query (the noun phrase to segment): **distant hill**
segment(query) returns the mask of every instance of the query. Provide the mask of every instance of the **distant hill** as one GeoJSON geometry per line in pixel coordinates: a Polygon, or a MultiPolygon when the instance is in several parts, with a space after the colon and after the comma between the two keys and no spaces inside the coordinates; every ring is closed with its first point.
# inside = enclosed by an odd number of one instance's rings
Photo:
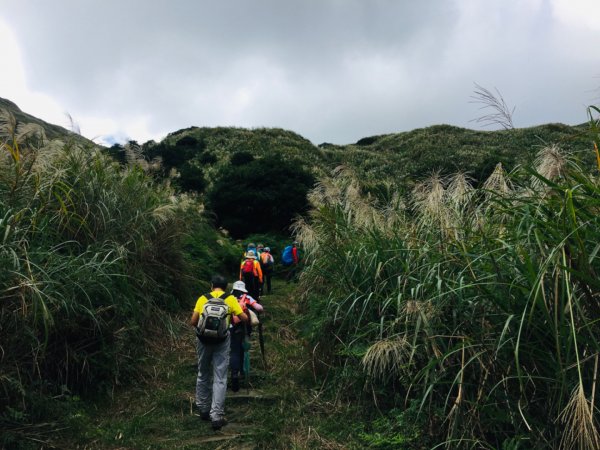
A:
{"type": "MultiPolygon", "coordinates": [[[[556,144],[566,151],[580,154],[583,160],[593,165],[593,155],[587,124],[572,126],[555,123],[526,128],[495,131],[478,131],[447,125],[436,125],[410,131],[362,138],[354,144],[340,145],[324,143],[317,146],[295,132],[278,128],[192,127],[172,132],[159,143],[152,141],[142,144],[142,152],[149,161],[160,155],[167,170],[174,168],[192,175],[191,167],[201,172],[208,183],[225,166],[230,165],[235,154],[246,153],[257,159],[275,154],[300,164],[318,177],[329,173],[338,165],[350,166],[367,181],[391,181],[408,187],[437,169],[444,174],[466,171],[477,181],[485,179],[499,161],[509,171],[519,164],[531,163],[540,149],[548,145],[556,144]]],[[[0,98],[0,109],[9,109],[20,121],[37,123],[44,127],[49,138],[75,137],[88,143],[92,142],[59,126],[49,124],[22,111],[11,101],[0,98]]],[[[107,150],[114,156],[124,160],[121,146],[116,145],[107,150]]]]}
{"type": "Polygon", "coordinates": [[[586,162],[593,163],[593,153],[587,125],[570,126],[556,123],[526,128],[495,131],[478,131],[447,125],[437,125],[405,132],[362,138],[354,144],[340,146],[321,144],[322,149],[337,155],[333,157],[353,167],[359,167],[365,177],[372,179],[392,177],[410,182],[424,178],[436,169],[446,174],[454,173],[460,170],[468,172],[476,180],[483,180],[489,175],[497,163],[501,162],[507,170],[512,170],[516,165],[532,163],[540,149],[549,145],[556,144],[567,152],[576,153],[586,162]]]}
{"type": "Polygon", "coordinates": [[[61,139],[65,140],[67,138],[74,139],[82,144],[93,145],[97,145],[92,141],[63,127],[46,122],[36,117],[22,111],[16,104],[9,100],[0,97],[0,110],[4,110],[10,112],[16,118],[18,122],[25,123],[33,123],[41,126],[44,130],[48,139],[61,139]]]}
{"type": "Polygon", "coordinates": [[[205,169],[207,174],[212,173],[224,164],[228,164],[235,153],[246,152],[257,158],[274,153],[299,161],[317,176],[329,173],[337,166],[344,165],[351,167],[367,181],[392,181],[398,184],[408,186],[437,170],[444,174],[454,173],[460,170],[468,172],[475,181],[482,181],[492,172],[497,163],[501,162],[508,171],[519,165],[532,163],[539,151],[545,146],[556,144],[567,152],[579,154],[584,161],[593,164],[593,154],[587,125],[570,126],[558,123],[518,129],[494,131],[478,131],[447,125],[439,125],[398,133],[363,138],[354,144],[338,145],[325,143],[317,146],[296,133],[282,129],[202,128],[193,127],[171,133],[158,145],[172,153],[205,169]]]}

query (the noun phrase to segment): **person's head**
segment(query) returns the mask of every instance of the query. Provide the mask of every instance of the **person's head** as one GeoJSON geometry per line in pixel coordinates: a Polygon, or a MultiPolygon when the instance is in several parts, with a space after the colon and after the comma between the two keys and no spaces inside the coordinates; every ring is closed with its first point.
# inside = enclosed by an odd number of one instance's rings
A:
{"type": "Polygon", "coordinates": [[[246,288],[245,283],[242,281],[237,281],[233,283],[232,290],[232,294],[237,297],[241,296],[243,293],[247,293],[248,292],[246,288]]]}
{"type": "Polygon", "coordinates": [[[264,250],[265,252],[269,253],[270,251],[270,247],[265,247],[264,250]]]}
{"type": "Polygon", "coordinates": [[[227,286],[227,281],[225,277],[219,274],[216,274],[212,276],[211,280],[211,284],[213,289],[220,289],[225,290],[227,286]]]}
{"type": "Polygon", "coordinates": [[[247,247],[248,249],[252,249],[256,248],[256,245],[253,243],[249,243],[247,247]]]}
{"type": "Polygon", "coordinates": [[[298,242],[296,241],[294,241],[293,244],[294,247],[298,245],[298,242]]]}
{"type": "Polygon", "coordinates": [[[256,259],[256,254],[252,251],[248,251],[245,256],[246,259],[256,259]]]}
{"type": "Polygon", "coordinates": [[[264,248],[263,244],[258,244],[257,247],[257,249],[263,249],[264,248]]]}

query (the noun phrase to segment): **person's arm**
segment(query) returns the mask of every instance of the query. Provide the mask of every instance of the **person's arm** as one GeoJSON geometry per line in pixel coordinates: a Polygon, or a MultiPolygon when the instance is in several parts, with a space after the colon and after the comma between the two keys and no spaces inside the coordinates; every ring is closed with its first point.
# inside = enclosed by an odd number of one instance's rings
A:
{"type": "Polygon", "coordinates": [[[255,261],[255,267],[257,271],[259,279],[259,280],[262,284],[263,280],[263,276],[262,269],[260,263],[257,262],[259,261],[255,261]]]}
{"type": "Polygon", "coordinates": [[[250,295],[246,295],[246,305],[250,307],[257,312],[262,312],[263,310],[263,306],[258,303],[258,301],[251,296],[250,295]]]}
{"type": "Polygon", "coordinates": [[[206,297],[203,294],[196,302],[196,304],[193,313],[189,322],[191,326],[196,327],[198,324],[201,312],[202,312],[203,301],[207,301],[206,297]]]}
{"type": "Polygon", "coordinates": [[[249,306],[257,312],[262,312],[263,310],[263,306],[256,301],[253,301],[249,306]]]}

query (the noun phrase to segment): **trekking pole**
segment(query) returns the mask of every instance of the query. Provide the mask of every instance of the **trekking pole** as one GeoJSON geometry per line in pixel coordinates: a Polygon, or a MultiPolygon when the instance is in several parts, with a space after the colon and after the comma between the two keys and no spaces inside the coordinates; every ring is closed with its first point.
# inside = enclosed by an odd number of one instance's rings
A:
{"type": "Polygon", "coordinates": [[[243,363],[245,379],[246,388],[249,393],[250,390],[249,374],[250,368],[250,357],[248,349],[244,353],[243,363]]]}
{"type": "Polygon", "coordinates": [[[242,342],[242,346],[243,356],[242,361],[246,387],[249,393],[250,387],[250,383],[249,385],[250,380],[249,376],[250,366],[250,356],[249,352],[251,347],[251,344],[248,336],[245,331],[244,337],[242,342]]]}
{"type": "Polygon", "coordinates": [[[263,329],[262,325],[262,321],[258,323],[259,343],[261,352],[262,360],[265,372],[269,370],[268,369],[265,355],[264,342],[263,329]]]}

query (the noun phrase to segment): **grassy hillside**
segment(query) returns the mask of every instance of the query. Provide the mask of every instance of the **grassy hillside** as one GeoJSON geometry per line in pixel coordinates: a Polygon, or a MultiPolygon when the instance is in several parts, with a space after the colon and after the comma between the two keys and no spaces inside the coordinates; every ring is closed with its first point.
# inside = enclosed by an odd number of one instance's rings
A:
{"type": "Polygon", "coordinates": [[[458,171],[466,171],[477,180],[486,179],[499,161],[509,170],[516,166],[531,163],[540,149],[551,144],[557,144],[568,152],[585,152],[591,159],[593,155],[589,152],[590,138],[587,134],[587,124],[573,127],[561,124],[547,124],[529,128],[494,131],[478,131],[446,125],[437,125],[405,132],[364,138],[353,144],[342,146],[328,146],[324,148],[336,156],[332,158],[359,169],[359,172],[372,179],[391,177],[411,183],[426,177],[434,170],[439,170],[443,173],[454,173],[458,171]]]}
{"type": "Polygon", "coordinates": [[[243,151],[249,152],[258,158],[276,151],[290,158],[297,158],[309,163],[319,164],[322,160],[321,151],[308,140],[294,132],[277,128],[265,128],[249,129],[229,127],[203,128],[193,127],[171,133],[164,139],[164,143],[174,145],[185,136],[192,137],[204,144],[204,148],[215,155],[219,160],[226,159],[235,153],[243,151]]]}
{"type": "Polygon", "coordinates": [[[91,141],[78,134],[57,125],[51,124],[24,112],[14,103],[9,100],[0,97],[0,111],[6,111],[12,114],[16,118],[19,123],[28,124],[35,124],[40,126],[43,128],[47,138],[51,140],[56,139],[65,140],[67,137],[72,139],[80,145],[96,145],[91,141]]]}
{"type": "Polygon", "coordinates": [[[299,161],[317,177],[330,173],[336,166],[345,165],[355,170],[358,175],[372,181],[392,180],[396,184],[410,186],[437,170],[444,174],[466,171],[478,182],[488,177],[499,161],[509,171],[517,166],[531,163],[540,149],[551,144],[557,144],[568,153],[583,153],[585,161],[593,162],[593,155],[589,151],[590,138],[587,125],[571,126],[560,124],[547,124],[529,128],[494,131],[478,131],[446,125],[437,125],[405,132],[362,138],[356,144],[338,145],[324,143],[316,146],[298,134],[283,129],[201,128],[194,127],[172,133],[159,144],[175,152],[180,151],[185,153],[181,162],[193,160],[196,165],[203,168],[208,176],[219,171],[222,166],[230,163],[232,155],[241,152],[247,152],[258,158],[274,153],[281,154],[284,158],[299,161]],[[197,141],[196,147],[189,148],[176,144],[190,137],[197,141]]]}

